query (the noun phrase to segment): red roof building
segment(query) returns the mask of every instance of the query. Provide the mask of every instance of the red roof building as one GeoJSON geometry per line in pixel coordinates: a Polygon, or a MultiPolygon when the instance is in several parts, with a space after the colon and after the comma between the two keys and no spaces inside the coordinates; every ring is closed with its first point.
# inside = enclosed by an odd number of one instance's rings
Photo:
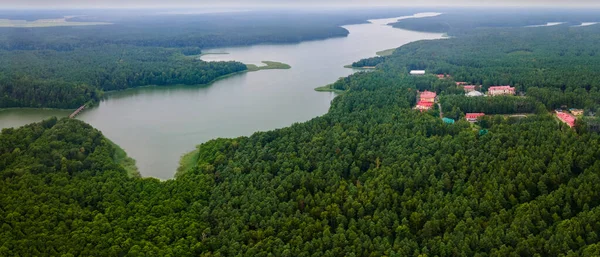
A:
{"type": "Polygon", "coordinates": [[[449,75],[442,74],[438,74],[436,75],[438,79],[443,79],[452,77],[449,75]]]}
{"type": "Polygon", "coordinates": [[[567,124],[571,128],[575,126],[575,122],[576,118],[571,115],[567,113],[561,112],[556,112],[557,118],[561,120],[563,122],[567,124]]]}
{"type": "Polygon", "coordinates": [[[466,113],[465,117],[467,121],[472,122],[477,122],[478,118],[483,116],[486,114],[482,113],[466,113]]]}
{"type": "Polygon", "coordinates": [[[433,102],[419,101],[416,106],[415,109],[423,111],[424,110],[428,110],[432,108],[434,103],[433,102]]]}
{"type": "Polygon", "coordinates": [[[488,89],[488,95],[492,96],[501,95],[515,95],[516,92],[514,87],[508,85],[506,86],[493,86],[488,89]]]}
{"type": "Polygon", "coordinates": [[[420,92],[419,99],[421,101],[434,103],[437,95],[435,92],[427,91],[427,90],[423,92],[420,92]]]}
{"type": "Polygon", "coordinates": [[[465,82],[456,82],[457,87],[458,86],[462,85],[466,85],[469,83],[465,82]]]}
{"type": "Polygon", "coordinates": [[[467,85],[463,86],[465,93],[469,93],[470,92],[475,91],[476,86],[474,85],[467,85]]]}

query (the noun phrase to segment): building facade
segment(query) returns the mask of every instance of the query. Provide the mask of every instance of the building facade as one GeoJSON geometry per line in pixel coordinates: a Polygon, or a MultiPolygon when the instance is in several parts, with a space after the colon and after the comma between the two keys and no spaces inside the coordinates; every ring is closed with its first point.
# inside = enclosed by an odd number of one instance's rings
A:
{"type": "Polygon", "coordinates": [[[506,95],[515,95],[516,93],[516,91],[514,87],[508,86],[493,86],[488,89],[488,94],[489,96],[506,95]]]}

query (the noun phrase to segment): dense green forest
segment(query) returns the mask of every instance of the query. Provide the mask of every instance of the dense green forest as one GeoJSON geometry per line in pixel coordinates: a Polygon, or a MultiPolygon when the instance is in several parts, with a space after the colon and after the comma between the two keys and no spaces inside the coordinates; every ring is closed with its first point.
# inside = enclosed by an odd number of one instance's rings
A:
{"type": "Polygon", "coordinates": [[[334,100],[331,110],[327,115],[287,128],[236,139],[219,139],[199,146],[197,164],[179,173],[176,179],[163,182],[152,179],[128,178],[122,167],[113,163],[113,150],[97,131],[76,120],[48,121],[18,129],[4,130],[0,137],[2,158],[0,195],[3,244],[0,248],[1,255],[127,255],[192,256],[196,255],[297,256],[437,256],[473,255],[477,253],[493,256],[530,256],[536,253],[546,256],[564,254],[594,256],[600,253],[598,241],[600,203],[597,198],[600,182],[600,137],[596,134],[579,134],[545,115],[521,119],[495,119],[490,121],[488,135],[480,136],[463,120],[449,126],[434,116],[412,111],[415,87],[408,78],[390,74],[390,82],[352,90],[334,100]]]}
{"type": "Polygon", "coordinates": [[[404,46],[382,61],[374,71],[357,73],[334,83],[332,87],[347,91],[334,99],[328,114],[289,127],[238,138],[213,140],[199,146],[192,159],[197,161],[179,169],[176,178],[167,181],[129,176],[116,157],[117,149],[96,130],[77,120],[50,120],[16,129],[3,129],[0,138],[0,256],[270,256],[600,256],[600,134],[589,132],[581,123],[572,129],[559,122],[547,112],[556,105],[573,104],[595,111],[598,88],[596,56],[588,54],[596,48],[597,28],[579,30],[565,28],[519,29],[480,29],[463,38],[417,42],[404,46]],[[487,115],[477,126],[460,119],[454,124],[445,124],[434,110],[422,113],[411,109],[416,102],[416,90],[437,90],[445,111],[457,117],[468,108],[490,108],[489,113],[528,111],[538,113],[525,118],[506,118],[502,115],[487,115]],[[466,98],[454,80],[483,84],[484,88],[496,84],[514,84],[526,97],[466,98]],[[424,68],[430,73],[450,73],[454,79],[440,80],[433,76],[408,77],[408,69],[424,68]],[[481,135],[478,126],[489,131],[481,135]]]}
{"type": "Polygon", "coordinates": [[[182,51],[192,51],[188,49],[179,50],[155,47],[145,47],[106,45],[105,46],[74,50],[65,52],[53,50],[28,50],[0,51],[0,108],[7,107],[34,107],[77,108],[89,100],[98,100],[103,91],[118,90],[148,85],[162,85],[185,84],[189,85],[206,84],[221,76],[246,70],[246,65],[238,62],[205,62],[192,57],[185,56],[182,51]]]}

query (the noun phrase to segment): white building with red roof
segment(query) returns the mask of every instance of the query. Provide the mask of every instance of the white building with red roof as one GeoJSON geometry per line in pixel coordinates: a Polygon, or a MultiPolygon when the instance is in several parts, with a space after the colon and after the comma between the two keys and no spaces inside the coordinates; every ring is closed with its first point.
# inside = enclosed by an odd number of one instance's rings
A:
{"type": "Polygon", "coordinates": [[[425,91],[419,93],[419,100],[421,101],[434,103],[437,96],[436,92],[433,92],[425,90],[425,91]]]}
{"type": "Polygon", "coordinates": [[[516,91],[515,88],[508,85],[504,86],[493,86],[488,89],[488,94],[489,96],[506,95],[515,95],[516,91]]]}
{"type": "Polygon", "coordinates": [[[430,110],[433,106],[434,103],[432,102],[423,101],[419,101],[416,106],[415,109],[423,111],[426,110],[430,110]]]}

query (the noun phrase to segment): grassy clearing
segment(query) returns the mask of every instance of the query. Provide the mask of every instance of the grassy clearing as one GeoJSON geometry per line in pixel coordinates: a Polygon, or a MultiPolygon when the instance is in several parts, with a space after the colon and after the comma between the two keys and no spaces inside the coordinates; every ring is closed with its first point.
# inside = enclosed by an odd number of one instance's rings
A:
{"type": "Polygon", "coordinates": [[[113,160],[118,164],[119,164],[126,170],[129,177],[141,177],[141,176],[138,169],[136,165],[136,161],[128,156],[127,155],[125,151],[118,145],[111,141],[107,139],[110,144],[115,148],[115,153],[113,157],[113,160]]]}
{"type": "Polygon", "coordinates": [[[22,28],[45,27],[49,27],[70,26],[83,26],[106,25],[110,25],[113,23],[99,22],[71,22],[66,20],[66,18],[62,18],[60,19],[44,19],[32,21],[18,20],[0,19],[0,27],[18,27],[22,28]]]}
{"type": "Polygon", "coordinates": [[[315,88],[314,90],[320,92],[327,92],[344,93],[345,91],[346,90],[341,90],[333,88],[333,84],[329,84],[324,86],[315,88]]]}
{"type": "Polygon", "coordinates": [[[195,150],[188,153],[182,156],[179,162],[179,166],[177,170],[176,174],[182,174],[196,165],[198,161],[199,155],[199,150],[197,147],[195,150]]]}
{"type": "Polygon", "coordinates": [[[394,48],[385,50],[377,52],[376,51],[376,55],[384,57],[382,56],[389,56],[393,54],[396,49],[397,48],[394,48]]]}
{"type": "Polygon", "coordinates": [[[246,64],[248,71],[255,71],[273,69],[289,69],[292,67],[289,65],[284,63],[271,61],[263,61],[261,62],[265,64],[265,66],[259,66],[252,64],[246,64]]]}

